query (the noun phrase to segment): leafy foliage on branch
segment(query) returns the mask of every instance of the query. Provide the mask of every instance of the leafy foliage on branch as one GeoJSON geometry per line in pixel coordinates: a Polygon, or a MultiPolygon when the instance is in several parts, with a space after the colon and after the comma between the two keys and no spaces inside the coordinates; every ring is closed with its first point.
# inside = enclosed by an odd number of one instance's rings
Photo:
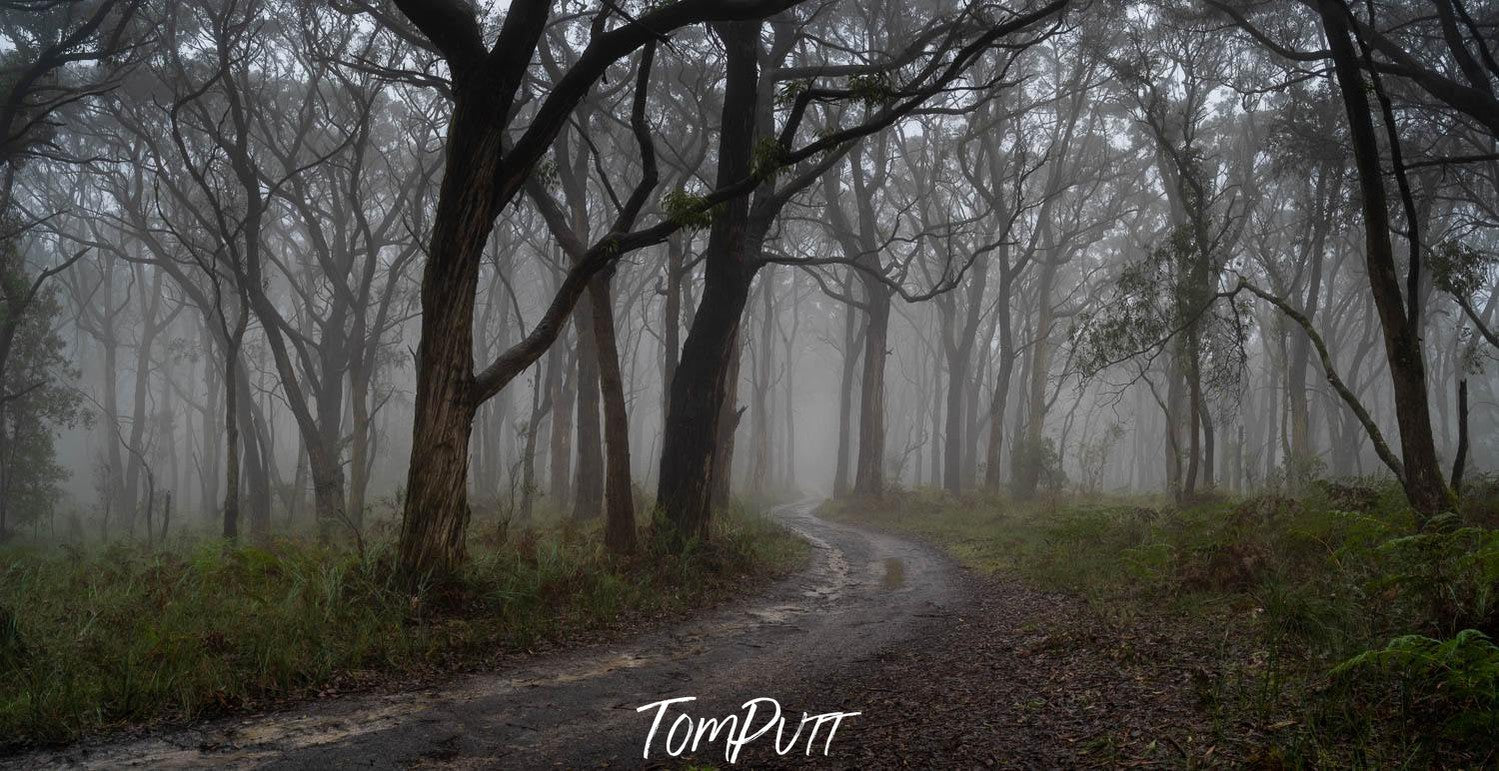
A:
{"type": "Polygon", "coordinates": [[[1221,393],[1233,393],[1240,386],[1242,370],[1247,365],[1250,322],[1247,301],[1223,301],[1216,297],[1209,282],[1198,280],[1195,250],[1188,226],[1175,228],[1164,243],[1143,260],[1126,265],[1119,275],[1110,301],[1080,315],[1070,334],[1081,371],[1089,378],[1116,364],[1138,357],[1150,357],[1166,349],[1183,358],[1194,346],[1201,365],[1204,388],[1221,393]]]}
{"type": "Polygon", "coordinates": [[[760,180],[773,180],[780,172],[784,168],[787,151],[786,147],[773,137],[762,137],[756,144],[753,150],[751,162],[751,174],[760,180]]]}
{"type": "Polygon", "coordinates": [[[44,287],[30,302],[26,301],[35,277],[24,268],[16,242],[0,242],[0,326],[8,326],[14,319],[19,322],[5,360],[0,362],[0,457],[0,531],[0,541],[12,527],[46,518],[61,495],[61,486],[69,474],[56,460],[53,431],[60,426],[70,427],[87,422],[90,416],[82,409],[81,398],[70,382],[79,375],[65,356],[65,342],[55,329],[63,308],[55,293],[44,287]]]}
{"type": "Polygon", "coordinates": [[[1486,283],[1486,275],[1495,263],[1495,258],[1464,243],[1449,239],[1437,245],[1432,251],[1428,262],[1435,286],[1444,291],[1468,302],[1486,283]]]}
{"type": "Polygon", "coordinates": [[[872,73],[872,74],[852,76],[848,81],[848,88],[852,95],[867,106],[885,106],[895,101],[899,93],[889,76],[883,73],[872,73]]]}
{"type": "Polygon", "coordinates": [[[662,200],[662,210],[671,222],[688,229],[702,229],[711,225],[715,208],[705,206],[707,200],[705,196],[688,193],[683,190],[674,190],[666,193],[662,200]]]}

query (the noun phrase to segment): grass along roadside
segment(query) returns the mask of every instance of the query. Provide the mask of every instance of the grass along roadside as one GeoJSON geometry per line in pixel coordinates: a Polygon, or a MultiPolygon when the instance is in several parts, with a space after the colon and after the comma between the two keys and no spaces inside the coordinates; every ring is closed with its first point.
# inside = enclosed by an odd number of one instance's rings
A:
{"type": "Polygon", "coordinates": [[[1191,653],[1171,649],[1144,655],[1181,655],[1193,669],[1196,694],[1224,734],[1256,734],[1245,755],[1270,764],[1387,766],[1492,764],[1499,755],[1499,651],[1490,640],[1499,634],[1499,532],[1493,528],[1493,495],[1470,495],[1469,509],[1439,532],[1417,533],[1397,489],[1375,484],[1323,484],[1294,499],[1274,496],[1215,500],[1179,508],[1145,497],[1062,498],[1021,504],[997,498],[955,498],[932,491],[901,491],[878,501],[845,500],[825,506],[824,514],[910,533],[942,546],[972,570],[1012,575],[1039,589],[1081,596],[1109,630],[1146,623],[1170,630],[1191,653]]]}
{"type": "Polygon", "coordinates": [[[403,590],[389,569],[393,544],[379,538],[362,552],[300,540],[278,540],[265,548],[209,542],[150,551],[121,544],[95,550],[15,548],[0,551],[0,749],[73,740],[82,733],[164,721],[182,721],[490,663],[501,655],[621,632],[632,623],[675,615],[728,598],[750,585],[800,568],[808,554],[805,542],[766,518],[740,509],[718,517],[713,540],[678,557],[648,544],[632,559],[613,558],[603,552],[597,527],[560,524],[505,534],[492,522],[471,527],[470,561],[452,584],[414,592],[403,590]]]}

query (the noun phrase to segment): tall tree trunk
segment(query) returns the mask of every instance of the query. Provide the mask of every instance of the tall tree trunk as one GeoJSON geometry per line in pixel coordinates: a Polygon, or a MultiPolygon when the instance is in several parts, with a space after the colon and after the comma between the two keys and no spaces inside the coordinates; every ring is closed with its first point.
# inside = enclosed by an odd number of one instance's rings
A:
{"type": "Polygon", "coordinates": [[[683,241],[686,237],[677,233],[667,240],[667,279],[662,321],[663,349],[663,371],[662,380],[663,388],[662,405],[663,425],[671,391],[671,386],[679,361],[681,343],[680,338],[683,291],[685,248],[683,241]]]}
{"type": "Polygon", "coordinates": [[[992,395],[989,410],[990,432],[985,459],[985,489],[998,493],[1003,477],[1002,455],[1007,403],[1015,357],[1014,339],[1010,314],[1012,275],[1008,263],[1008,247],[1001,246],[1000,258],[1001,270],[998,291],[999,295],[996,309],[1000,348],[997,369],[995,390],[992,395]]]}
{"type": "Polygon", "coordinates": [[[262,410],[248,395],[252,393],[245,366],[239,366],[240,392],[241,457],[245,487],[244,493],[251,535],[257,543],[266,543],[269,539],[271,523],[270,512],[272,501],[272,464],[274,460],[274,449],[270,443],[268,426],[262,410]]]}
{"type": "Polygon", "coordinates": [[[526,430],[522,460],[522,500],[517,512],[517,525],[529,526],[533,518],[534,504],[539,485],[536,481],[535,460],[537,441],[540,431],[541,422],[553,405],[554,384],[560,376],[561,365],[559,356],[551,355],[546,357],[545,372],[545,382],[538,380],[533,384],[532,407],[526,430]]]}
{"type": "Polygon", "coordinates": [[[868,324],[865,331],[864,366],[861,384],[859,434],[859,443],[855,473],[854,493],[862,495],[879,496],[885,491],[884,462],[886,433],[885,424],[885,380],[884,373],[888,352],[888,330],[891,311],[891,298],[889,290],[877,279],[863,276],[868,309],[868,324]]]}
{"type": "Polygon", "coordinates": [[[238,376],[239,345],[236,339],[226,346],[224,376],[224,413],[226,460],[226,488],[222,510],[222,537],[231,541],[237,539],[239,533],[240,475],[240,442],[238,376]]]}
{"type": "Polygon", "coordinates": [[[731,348],[724,398],[718,415],[717,442],[714,449],[714,477],[712,481],[710,505],[715,508],[722,508],[728,505],[731,499],[734,453],[736,447],[737,431],[745,409],[738,406],[739,381],[742,364],[742,342],[737,333],[730,344],[731,348]]]}
{"type": "MultiPolygon", "coordinates": [[[[674,540],[708,537],[715,474],[727,475],[730,469],[717,467],[723,409],[732,392],[731,378],[739,326],[754,271],[749,248],[749,200],[739,198],[729,201],[713,219],[706,253],[703,295],[683,347],[681,361],[672,380],[663,440],[657,501],[674,540]]],[[[712,27],[726,48],[726,75],[718,157],[717,184],[723,187],[747,176],[751,170],[756,120],[760,21],[714,23],[712,27]]]]}
{"type": "Polygon", "coordinates": [[[224,390],[221,386],[220,377],[221,369],[213,362],[211,357],[205,357],[203,368],[206,394],[204,409],[201,415],[201,455],[198,460],[198,469],[201,485],[199,504],[205,521],[211,526],[216,523],[220,501],[219,490],[220,470],[222,466],[220,453],[224,445],[219,439],[220,435],[218,428],[222,423],[224,390]]]}
{"type": "MultiPolygon", "coordinates": [[[[1031,347],[1031,358],[1025,433],[1020,446],[1023,457],[1017,459],[1016,478],[1016,495],[1023,500],[1034,497],[1039,484],[1043,452],[1044,426],[1047,407],[1046,390],[1050,368],[1050,337],[1054,320],[1054,313],[1050,298],[1058,266],[1051,258],[1051,251],[1048,247],[1042,252],[1048,256],[1042,264],[1037,293],[1038,310],[1035,337],[1031,347]]],[[[1049,236],[1045,246],[1051,246],[1049,236]]]]}
{"type": "Polygon", "coordinates": [[[562,341],[548,355],[557,359],[561,372],[552,384],[553,417],[551,429],[550,453],[551,495],[554,499],[554,504],[559,510],[565,508],[571,500],[572,490],[572,443],[576,382],[576,368],[574,364],[573,347],[562,341]]]}
{"type": "Polygon", "coordinates": [[[610,286],[610,273],[606,272],[594,278],[589,287],[594,335],[604,416],[604,438],[607,457],[605,545],[613,554],[631,553],[635,547],[635,525],[629,441],[629,426],[617,344],[610,286]]]}
{"type": "Polygon", "coordinates": [[[1455,509],[1455,500],[1440,469],[1431,427],[1424,361],[1416,319],[1408,317],[1402,297],[1392,248],[1387,196],[1365,80],[1351,42],[1347,7],[1337,0],[1319,0],[1318,7],[1327,37],[1350,128],[1350,137],[1359,179],[1364,218],[1366,271],[1383,332],[1399,430],[1404,476],[1402,483],[1412,506],[1421,516],[1422,524],[1440,512],[1455,509]]]}
{"type": "Polygon", "coordinates": [[[574,314],[578,331],[577,366],[577,409],[576,460],[573,509],[572,516],[575,520],[590,520],[602,514],[605,481],[600,416],[600,353],[598,349],[595,305],[591,298],[593,291],[590,286],[589,296],[581,299],[574,314]]]}
{"type": "Polygon", "coordinates": [[[948,378],[946,392],[946,416],[943,459],[943,488],[955,495],[962,493],[962,451],[965,435],[964,419],[965,413],[964,397],[968,374],[968,352],[955,346],[948,354],[948,378]]]}
{"type": "Polygon", "coordinates": [[[854,391],[853,384],[856,368],[860,359],[858,342],[860,334],[860,315],[853,305],[844,305],[843,357],[839,385],[839,403],[838,442],[835,462],[834,495],[841,498],[849,492],[849,461],[852,440],[851,415],[854,391]]]}
{"type": "Polygon", "coordinates": [[[1201,449],[1201,429],[1203,422],[1204,397],[1201,378],[1200,345],[1196,334],[1188,332],[1185,355],[1187,368],[1186,372],[1188,391],[1188,412],[1186,424],[1188,432],[1187,443],[1187,463],[1182,494],[1185,499],[1190,500],[1195,496],[1200,465],[1201,449]]]}
{"type": "Polygon", "coordinates": [[[496,116],[493,92],[502,85],[472,77],[455,82],[454,105],[449,126],[445,169],[421,285],[422,324],[417,356],[411,452],[399,548],[400,565],[410,575],[450,572],[465,556],[466,527],[470,517],[467,483],[469,441],[476,408],[473,351],[473,317],[482,253],[501,203],[496,186],[504,137],[502,116],[496,116]]]}
{"type": "Polygon", "coordinates": [[[371,433],[371,417],[369,404],[371,381],[368,361],[371,353],[364,353],[350,367],[350,397],[353,424],[350,445],[350,480],[346,515],[354,528],[359,529],[363,527],[369,481],[371,433]]]}
{"type": "Polygon", "coordinates": [[[766,493],[772,483],[773,471],[771,467],[772,397],[771,391],[774,350],[774,310],[772,304],[773,270],[768,268],[761,275],[762,308],[758,350],[755,359],[755,387],[752,396],[752,410],[754,414],[749,491],[760,494],[766,493]]]}

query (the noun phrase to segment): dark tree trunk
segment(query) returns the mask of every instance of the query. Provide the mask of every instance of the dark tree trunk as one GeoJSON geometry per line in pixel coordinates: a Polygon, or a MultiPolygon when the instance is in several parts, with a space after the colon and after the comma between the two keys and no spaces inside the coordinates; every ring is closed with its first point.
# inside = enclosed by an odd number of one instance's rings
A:
{"type": "Polygon", "coordinates": [[[635,522],[629,441],[629,426],[615,329],[609,273],[603,273],[590,282],[589,290],[604,417],[604,437],[607,457],[605,545],[613,553],[622,555],[635,549],[635,522]]]}
{"type": "Polygon", "coordinates": [[[574,315],[578,332],[577,365],[577,410],[576,459],[574,492],[573,519],[582,521],[594,519],[602,513],[605,480],[600,417],[600,354],[597,343],[598,331],[595,321],[595,306],[591,299],[594,293],[590,287],[590,296],[580,300],[574,315]]]}
{"type": "MultiPolygon", "coordinates": [[[[681,361],[672,380],[662,447],[657,503],[674,540],[708,537],[715,475],[727,475],[730,469],[717,467],[722,413],[729,400],[738,329],[754,272],[748,201],[740,197],[726,203],[712,221],[705,259],[705,280],[702,298],[683,346],[681,361]]],[[[713,28],[724,45],[727,59],[716,184],[726,187],[750,174],[756,118],[760,21],[714,23],[713,28]]]]}
{"type": "Polygon", "coordinates": [[[885,417],[885,382],[884,373],[888,352],[888,329],[891,310],[891,292],[878,280],[865,275],[864,280],[868,309],[868,324],[865,331],[864,366],[861,383],[859,435],[859,443],[855,473],[854,492],[860,495],[880,496],[884,493],[885,417]]]}
{"type": "Polygon", "coordinates": [[[839,389],[839,408],[838,439],[834,485],[834,497],[844,497],[849,492],[849,459],[852,441],[851,416],[854,389],[853,384],[856,368],[860,359],[858,346],[860,334],[859,313],[852,305],[845,307],[845,320],[843,356],[839,389]]]}
{"type": "MultiPolygon", "coordinates": [[[[1044,426],[1047,408],[1046,390],[1050,368],[1050,337],[1055,315],[1050,299],[1057,268],[1054,260],[1048,259],[1043,263],[1038,285],[1037,301],[1038,305],[1036,333],[1032,345],[1026,411],[1025,434],[1021,444],[1021,456],[1016,462],[1015,495],[1024,501],[1035,496],[1040,479],[1044,437],[1044,426]]],[[[1050,248],[1043,251],[1050,258],[1050,248]]]]}
{"type": "Polygon", "coordinates": [[[225,357],[224,384],[224,415],[226,458],[226,488],[222,510],[222,537],[231,541],[237,539],[239,533],[240,475],[240,446],[239,403],[237,366],[239,355],[237,341],[228,346],[225,357]]]}
{"type": "Polygon", "coordinates": [[[541,422],[553,406],[554,383],[560,378],[561,358],[554,353],[546,358],[545,371],[545,382],[537,380],[533,388],[531,413],[527,425],[522,458],[522,499],[517,511],[518,524],[525,526],[530,524],[533,518],[534,504],[539,486],[536,481],[535,458],[541,422]]]}
{"type": "Polygon", "coordinates": [[[1201,430],[1203,422],[1204,396],[1201,381],[1199,341],[1195,335],[1189,334],[1187,338],[1187,357],[1188,415],[1186,423],[1188,432],[1187,451],[1187,462],[1183,490],[1184,499],[1191,500],[1196,493],[1201,453],[1201,430]]]}
{"type": "Polygon", "coordinates": [[[962,493],[962,463],[965,432],[964,422],[965,410],[964,399],[968,375],[969,358],[966,350],[949,350],[946,396],[946,417],[944,441],[942,482],[944,489],[955,495],[962,493]]]}
{"type": "Polygon", "coordinates": [[[552,384],[553,417],[551,431],[550,456],[551,494],[559,510],[567,506],[571,498],[573,417],[575,402],[576,369],[574,365],[570,347],[564,344],[554,348],[550,356],[558,360],[561,373],[552,384]]]}
{"type": "Polygon", "coordinates": [[[681,343],[680,339],[684,270],[684,236],[676,235],[667,241],[667,254],[668,258],[666,292],[663,308],[662,330],[664,355],[663,366],[663,397],[662,405],[663,423],[670,396],[671,386],[679,361],[681,343]]]}
{"type": "Polygon", "coordinates": [[[771,437],[773,422],[771,411],[773,400],[771,390],[774,353],[774,309],[772,303],[773,281],[773,270],[767,269],[761,274],[762,308],[758,350],[755,357],[753,405],[754,420],[752,426],[752,452],[750,468],[749,490],[754,493],[765,494],[773,483],[773,470],[771,466],[771,437]]]}
{"type": "Polygon", "coordinates": [[[465,535],[470,513],[466,476],[472,423],[476,411],[473,351],[473,316],[482,251],[491,231],[500,201],[496,189],[504,131],[491,96],[479,92],[500,88],[500,83],[457,82],[447,146],[447,160],[421,285],[422,324],[417,356],[412,445],[400,541],[400,564],[408,574],[447,573],[465,557],[465,535]]]}
{"type": "Polygon", "coordinates": [[[1320,0],[1318,4],[1348,119],[1364,214],[1366,271],[1383,332],[1399,431],[1404,474],[1403,484],[1408,500],[1424,521],[1456,506],[1439,465],[1431,426],[1424,360],[1416,320],[1407,317],[1391,243],[1387,196],[1365,80],[1350,37],[1347,6],[1335,0],[1320,0]]]}
{"type": "Polygon", "coordinates": [[[355,529],[363,527],[364,513],[369,482],[369,473],[371,457],[371,416],[369,406],[371,383],[368,360],[370,354],[365,354],[350,367],[350,396],[353,425],[350,446],[350,480],[346,515],[355,529]]]}
{"type": "Polygon", "coordinates": [[[1014,341],[1010,313],[1010,297],[1012,289],[1012,278],[1008,264],[1008,250],[1002,246],[1000,254],[1001,264],[998,305],[996,309],[1000,347],[995,386],[989,408],[990,434],[986,452],[985,475],[985,488],[992,492],[999,492],[1002,481],[1002,452],[1005,435],[1004,430],[1008,398],[1015,357],[1014,341]]]}
{"type": "Polygon", "coordinates": [[[1453,493],[1461,494],[1467,456],[1469,449],[1469,420],[1468,381],[1465,377],[1459,380],[1457,394],[1457,420],[1458,438],[1451,477],[1453,493]]]}
{"type": "Polygon", "coordinates": [[[737,332],[731,343],[731,352],[726,382],[725,394],[718,417],[717,440],[713,465],[715,475],[712,480],[710,506],[714,508],[723,508],[729,504],[731,497],[734,455],[736,446],[737,430],[746,408],[738,406],[739,377],[742,365],[742,344],[737,332]]]}

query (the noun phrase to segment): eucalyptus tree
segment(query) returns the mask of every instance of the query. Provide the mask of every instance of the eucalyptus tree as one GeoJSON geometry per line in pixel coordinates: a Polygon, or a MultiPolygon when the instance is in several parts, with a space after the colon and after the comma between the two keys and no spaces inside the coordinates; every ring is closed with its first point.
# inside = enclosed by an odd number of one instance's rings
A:
{"type": "Polygon", "coordinates": [[[139,60],[149,41],[148,22],[144,17],[145,0],[5,0],[0,3],[0,37],[8,43],[0,58],[0,176],[0,212],[8,212],[16,173],[26,162],[40,159],[74,164],[87,159],[73,156],[51,140],[63,125],[70,107],[111,90],[139,60]]]}
{"type": "MultiPolygon", "coordinates": [[[[1432,428],[1426,357],[1421,342],[1423,251],[1417,210],[1394,101],[1431,116],[1477,126],[1491,140],[1499,134],[1498,72],[1490,37],[1462,0],[1438,0],[1430,4],[1405,2],[1359,8],[1334,0],[1306,0],[1298,5],[1321,27],[1327,48],[1311,49],[1266,32],[1262,18],[1266,5],[1246,10],[1215,1],[1210,4],[1232,18],[1255,41],[1292,64],[1331,62],[1345,114],[1362,210],[1366,275],[1381,327],[1400,438],[1400,458],[1381,452],[1424,522],[1456,503],[1439,463],[1432,428]],[[1386,147],[1397,190],[1407,251],[1403,287],[1392,236],[1394,222],[1381,144],[1386,147]]],[[[1490,152],[1473,157],[1447,157],[1445,162],[1491,162],[1490,152]]],[[[1282,11],[1297,4],[1275,5],[1282,11]]]]}
{"type": "Polygon", "coordinates": [[[444,572],[463,559],[469,510],[467,496],[467,453],[475,410],[538,359],[557,337],[567,317],[595,275],[629,250],[662,240],[681,225],[670,221],[639,231],[629,230],[657,181],[649,172],[637,184],[622,215],[570,270],[541,319],[526,337],[480,369],[473,360],[473,321],[480,257],[499,214],[518,194],[586,94],[622,59],[682,27],[702,22],[764,17],[792,5],[795,0],[682,0],[633,17],[607,5],[593,17],[588,40],[574,62],[547,85],[544,96],[535,94],[530,70],[552,11],[549,3],[537,0],[512,3],[490,44],[473,9],[459,0],[398,0],[401,19],[374,5],[365,8],[387,27],[438,54],[447,71],[445,87],[452,100],[445,166],[421,288],[422,331],[418,351],[413,439],[400,546],[402,568],[411,573],[444,572]]]}
{"type": "MultiPolygon", "coordinates": [[[[727,53],[724,109],[717,174],[719,183],[753,173],[767,155],[785,167],[829,149],[850,148],[850,141],[879,132],[958,84],[975,62],[999,46],[1012,56],[1046,35],[1066,3],[1058,1],[994,20],[977,8],[954,19],[912,20],[912,25],[929,25],[908,36],[914,41],[893,54],[865,51],[853,63],[788,66],[788,55],[799,34],[785,18],[776,20],[767,56],[771,81],[802,81],[783,116],[776,114],[759,71],[761,49],[758,23],[718,29],[727,53]],[[819,138],[796,150],[790,149],[812,104],[829,101],[819,138]],[[864,101],[865,109],[850,116],[835,103],[853,97],[864,101]],[[825,78],[842,81],[833,87],[821,85],[825,78]],[[897,81],[907,65],[915,74],[897,81]],[[844,129],[839,119],[855,121],[844,129]]],[[[657,501],[679,537],[706,537],[716,469],[713,453],[721,438],[740,319],[755,272],[766,261],[762,253],[765,235],[778,213],[795,194],[816,182],[843,154],[835,152],[792,172],[786,180],[760,185],[752,200],[735,200],[714,218],[707,249],[704,295],[683,349],[683,361],[673,381],[657,501]]],[[[865,483],[857,489],[877,491],[882,487],[883,425],[865,441],[861,433],[860,465],[865,483]]],[[[883,401],[875,398],[860,407],[864,414],[883,422],[883,401]]],[[[982,92],[990,82],[963,83],[982,92]]],[[[799,264],[818,264],[819,259],[803,259],[799,264]]]]}

